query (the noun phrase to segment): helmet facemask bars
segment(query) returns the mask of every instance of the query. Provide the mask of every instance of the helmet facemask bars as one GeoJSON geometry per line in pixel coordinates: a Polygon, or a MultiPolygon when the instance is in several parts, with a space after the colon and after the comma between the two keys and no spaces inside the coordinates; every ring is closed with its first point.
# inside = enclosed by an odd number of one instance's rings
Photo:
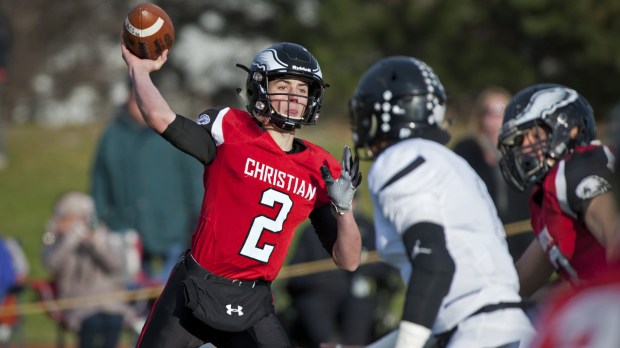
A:
{"type": "Polygon", "coordinates": [[[247,106],[248,112],[254,116],[262,115],[270,118],[270,122],[275,126],[287,132],[291,132],[305,125],[314,125],[318,119],[324,91],[327,86],[322,79],[322,75],[318,63],[311,53],[301,46],[293,43],[277,43],[257,55],[249,68],[236,64],[248,73],[246,84],[247,106]],[[288,93],[269,93],[269,83],[281,79],[294,79],[302,81],[308,84],[308,96],[288,93]],[[285,110],[290,110],[290,104],[296,103],[290,99],[296,99],[300,102],[306,100],[306,104],[300,116],[283,115],[274,108],[274,103],[289,103],[285,110]]]}
{"type": "Polygon", "coordinates": [[[498,146],[502,156],[499,163],[503,176],[512,187],[516,190],[522,192],[530,186],[542,180],[550,168],[549,143],[549,138],[543,139],[538,139],[523,147],[525,137],[532,137],[529,132],[535,128],[534,134],[539,134],[546,131],[544,126],[540,126],[534,122],[531,127],[522,129],[514,128],[511,133],[504,133],[498,146]]]}
{"type": "Polygon", "coordinates": [[[523,191],[534,184],[539,183],[557,162],[569,154],[579,145],[586,145],[595,138],[596,133],[595,122],[592,109],[586,99],[574,90],[557,84],[538,84],[526,88],[515,94],[505,110],[503,124],[498,139],[498,147],[503,156],[500,160],[500,165],[502,173],[509,184],[519,191],[523,191]],[[524,147],[524,137],[529,137],[524,147]]]}

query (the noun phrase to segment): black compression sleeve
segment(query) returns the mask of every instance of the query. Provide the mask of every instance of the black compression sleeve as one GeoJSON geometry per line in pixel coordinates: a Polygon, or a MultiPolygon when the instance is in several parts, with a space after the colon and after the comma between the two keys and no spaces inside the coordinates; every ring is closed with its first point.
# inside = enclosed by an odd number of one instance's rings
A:
{"type": "Polygon", "coordinates": [[[443,226],[427,222],[412,225],[403,235],[403,240],[412,265],[412,274],[410,278],[406,294],[405,306],[402,319],[428,328],[432,328],[443,299],[449,291],[455,271],[455,264],[446,246],[444,230],[443,226]]]}
{"type": "Polygon", "coordinates": [[[166,129],[161,135],[177,148],[199,160],[202,164],[207,165],[215,158],[216,150],[215,142],[208,129],[178,114],[175,119],[166,129]]]}
{"type": "Polygon", "coordinates": [[[332,214],[330,205],[328,204],[320,208],[313,210],[309,216],[313,227],[322,245],[327,252],[332,256],[332,250],[337,238],[337,225],[336,218],[332,214]]]}

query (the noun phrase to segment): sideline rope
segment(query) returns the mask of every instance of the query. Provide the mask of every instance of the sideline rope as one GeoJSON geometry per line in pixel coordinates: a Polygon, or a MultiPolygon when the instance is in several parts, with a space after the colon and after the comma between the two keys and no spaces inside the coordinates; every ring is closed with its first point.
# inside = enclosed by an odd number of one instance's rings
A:
{"type": "Polygon", "coordinates": [[[503,225],[507,236],[510,236],[523,233],[530,232],[532,231],[531,223],[530,220],[523,220],[519,221],[503,225]]]}
{"type": "MultiPolygon", "coordinates": [[[[82,307],[86,307],[115,302],[127,302],[153,299],[157,297],[163,289],[163,285],[147,287],[135,290],[121,291],[111,293],[80,297],[54,300],[39,301],[35,302],[0,306],[0,320],[6,317],[12,317],[18,315],[27,315],[58,311],[82,307]]],[[[337,268],[332,259],[325,259],[316,261],[284,266],[278,275],[276,281],[302,276],[314,273],[336,270],[337,268]]],[[[525,220],[503,225],[507,236],[511,236],[517,234],[531,231],[530,220],[525,220]]],[[[371,263],[382,262],[377,252],[363,252],[360,266],[371,263]]]]}
{"type": "Polygon", "coordinates": [[[7,317],[18,315],[22,315],[35,314],[47,312],[54,312],[62,310],[84,307],[94,306],[106,303],[119,302],[125,302],[141,300],[145,300],[157,297],[163,289],[163,286],[153,286],[135,290],[127,291],[121,291],[103,294],[54,300],[40,301],[15,305],[4,306],[0,307],[0,319],[7,317]]]}

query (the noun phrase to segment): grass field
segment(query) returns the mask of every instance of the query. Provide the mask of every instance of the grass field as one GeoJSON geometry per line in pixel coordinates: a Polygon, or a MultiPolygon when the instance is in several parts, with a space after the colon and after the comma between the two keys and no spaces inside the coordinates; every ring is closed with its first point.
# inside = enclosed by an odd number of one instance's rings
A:
{"type": "MultiPolygon", "coordinates": [[[[102,128],[99,124],[85,126],[56,129],[43,128],[32,125],[16,126],[4,130],[4,137],[8,158],[8,166],[0,172],[0,233],[4,236],[15,236],[21,241],[30,265],[30,278],[37,279],[48,276],[40,260],[41,244],[41,237],[55,197],[66,190],[88,190],[88,175],[93,149],[102,128]]],[[[52,321],[43,313],[34,313],[22,317],[22,324],[17,343],[24,343],[30,346],[55,342],[55,328],[52,321]]],[[[36,300],[33,291],[26,290],[22,296],[22,302],[29,303],[36,300]]]]}
{"type": "MultiPolygon", "coordinates": [[[[4,236],[16,236],[22,243],[30,264],[30,278],[37,279],[49,276],[41,264],[41,237],[54,200],[60,194],[69,190],[89,190],[89,175],[94,149],[104,125],[99,124],[51,129],[29,124],[9,127],[3,131],[8,157],[8,166],[0,172],[0,234],[4,236]]],[[[54,343],[56,338],[55,325],[43,312],[24,314],[16,345],[22,343],[31,347],[54,343]]],[[[350,144],[350,133],[345,125],[321,124],[315,127],[309,127],[301,131],[299,135],[323,146],[340,159],[343,144],[350,144]]],[[[32,303],[37,299],[32,291],[26,289],[21,298],[22,303],[32,303]]],[[[368,199],[363,199],[362,207],[364,211],[370,212],[368,199]]],[[[368,164],[364,162],[362,171],[366,171],[368,164]]],[[[276,283],[273,290],[278,291],[276,283]]],[[[365,193],[362,188],[362,198],[365,193]]],[[[73,342],[69,336],[69,343],[73,342]]]]}

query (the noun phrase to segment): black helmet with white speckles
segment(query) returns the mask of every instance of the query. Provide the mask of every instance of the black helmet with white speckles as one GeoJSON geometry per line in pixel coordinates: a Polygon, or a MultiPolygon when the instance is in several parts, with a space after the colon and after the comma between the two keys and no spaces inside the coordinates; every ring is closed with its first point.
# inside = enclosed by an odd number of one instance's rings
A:
{"type": "Polygon", "coordinates": [[[428,138],[444,144],[450,140],[450,134],[442,128],[445,114],[446,94],[443,86],[431,68],[421,60],[412,57],[402,56],[393,56],[382,59],[373,65],[362,77],[349,103],[351,125],[354,146],[361,159],[373,159],[381,150],[380,143],[393,142],[414,137],[428,138]]]}

